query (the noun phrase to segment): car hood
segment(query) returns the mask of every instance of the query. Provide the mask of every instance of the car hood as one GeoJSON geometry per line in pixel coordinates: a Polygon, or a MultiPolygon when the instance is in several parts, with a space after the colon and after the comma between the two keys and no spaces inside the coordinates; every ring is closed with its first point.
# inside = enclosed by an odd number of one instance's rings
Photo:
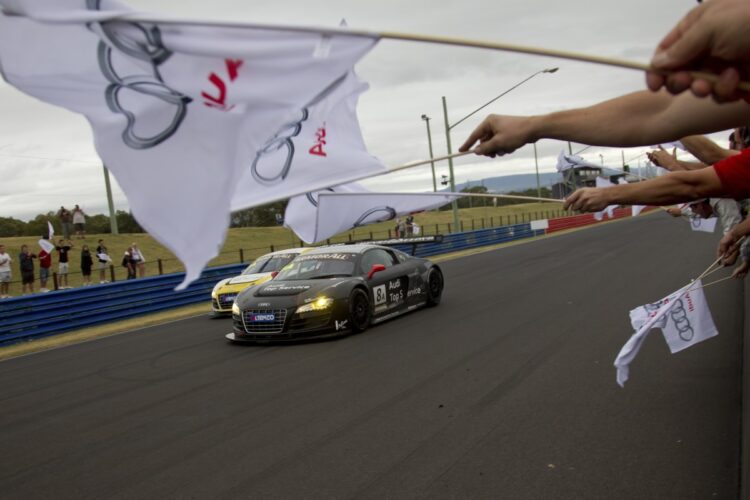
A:
{"type": "Polygon", "coordinates": [[[268,277],[271,273],[256,273],[250,274],[237,276],[228,280],[225,284],[233,285],[236,284],[241,284],[253,282],[263,278],[268,277]]]}
{"type": "Polygon", "coordinates": [[[277,282],[272,281],[256,288],[253,294],[256,297],[267,297],[296,296],[302,294],[317,294],[342,282],[345,279],[339,278],[333,278],[331,279],[309,280],[281,281],[277,282]]]}

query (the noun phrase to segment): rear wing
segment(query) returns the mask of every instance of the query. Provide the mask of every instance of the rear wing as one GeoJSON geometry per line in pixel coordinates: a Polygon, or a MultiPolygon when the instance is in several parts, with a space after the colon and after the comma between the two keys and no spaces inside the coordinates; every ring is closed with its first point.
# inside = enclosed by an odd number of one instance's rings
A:
{"type": "Polygon", "coordinates": [[[443,243],[443,235],[439,235],[399,238],[394,238],[379,240],[368,239],[348,241],[338,244],[341,245],[368,244],[386,246],[400,246],[411,245],[411,255],[415,255],[417,246],[422,244],[443,243]]]}

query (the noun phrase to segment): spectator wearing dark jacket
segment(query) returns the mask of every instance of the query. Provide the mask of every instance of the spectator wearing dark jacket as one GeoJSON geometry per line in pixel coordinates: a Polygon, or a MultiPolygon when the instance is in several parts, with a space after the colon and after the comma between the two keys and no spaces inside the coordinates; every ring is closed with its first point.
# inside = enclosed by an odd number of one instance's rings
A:
{"type": "Polygon", "coordinates": [[[34,282],[35,280],[33,259],[37,258],[36,254],[31,253],[27,245],[22,245],[20,254],[19,255],[19,263],[22,279],[22,294],[30,293],[34,293],[34,282]]]}

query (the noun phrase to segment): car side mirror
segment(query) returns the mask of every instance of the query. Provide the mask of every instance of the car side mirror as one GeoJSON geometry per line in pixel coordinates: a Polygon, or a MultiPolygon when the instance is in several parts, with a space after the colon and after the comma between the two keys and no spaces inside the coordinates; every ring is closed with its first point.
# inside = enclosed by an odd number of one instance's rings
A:
{"type": "Polygon", "coordinates": [[[273,279],[280,273],[277,271],[273,271],[271,274],[271,279],[273,279]]]}
{"type": "Polygon", "coordinates": [[[371,280],[374,275],[379,272],[386,270],[385,266],[381,264],[374,264],[370,270],[368,274],[368,280],[371,280]]]}

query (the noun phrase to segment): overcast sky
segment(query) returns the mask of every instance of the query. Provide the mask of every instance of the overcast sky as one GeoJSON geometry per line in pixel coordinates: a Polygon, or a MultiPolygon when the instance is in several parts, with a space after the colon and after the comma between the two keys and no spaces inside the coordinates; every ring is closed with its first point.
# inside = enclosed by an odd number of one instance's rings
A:
{"type": "MultiPolygon", "coordinates": [[[[487,113],[536,114],[588,105],[629,92],[645,89],[641,72],[509,53],[384,40],[356,67],[358,74],[372,87],[360,99],[359,118],[368,149],[390,167],[429,157],[425,124],[420,118],[423,113],[431,117],[435,156],[445,154],[446,148],[440,96],[447,97],[451,123],[513,85],[544,68],[559,67],[558,73],[539,75],[452,130],[454,150],[487,113]]],[[[329,0],[318,4],[307,1],[185,0],[179,2],[132,0],[128,2],[134,9],[195,18],[221,19],[290,24],[336,26],[343,17],[351,28],[447,35],[547,47],[647,62],[657,42],[695,2],[684,0],[568,1],[536,0],[466,0],[462,2],[329,0]]],[[[26,219],[63,205],[79,204],[89,214],[107,212],[101,163],[93,149],[89,127],[81,116],[38,102],[0,81],[0,216],[26,219]]],[[[498,161],[469,157],[456,160],[457,182],[501,175],[534,172],[533,148],[528,146],[498,161]]],[[[366,186],[379,191],[431,190],[430,166],[367,181],[366,186]]],[[[565,145],[557,141],[545,140],[538,142],[540,171],[554,171],[555,157],[565,145]]],[[[615,166],[621,164],[621,150],[590,148],[581,154],[587,159],[615,166]]],[[[127,210],[127,200],[115,184],[115,207],[127,210]]],[[[645,149],[625,150],[626,161],[637,158],[645,149]]],[[[437,164],[437,175],[447,174],[447,164],[437,164]]]]}

